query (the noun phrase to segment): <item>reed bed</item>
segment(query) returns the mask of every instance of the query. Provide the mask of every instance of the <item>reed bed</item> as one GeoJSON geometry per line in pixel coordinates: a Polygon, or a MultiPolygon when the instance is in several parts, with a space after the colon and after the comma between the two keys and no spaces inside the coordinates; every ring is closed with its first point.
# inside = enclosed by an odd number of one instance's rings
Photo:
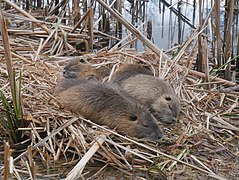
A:
{"type": "MultiPolygon", "coordinates": [[[[149,43],[149,50],[140,53],[126,47],[109,49],[104,48],[92,53],[79,52],[75,46],[76,40],[80,39],[87,43],[92,41],[88,33],[81,33],[79,27],[72,31],[72,27],[65,26],[60,23],[44,23],[27,15],[23,16],[17,10],[11,9],[11,13],[18,19],[21,26],[8,26],[9,40],[13,66],[16,72],[16,78],[20,78],[20,70],[22,83],[21,87],[23,119],[28,125],[19,129],[24,134],[25,140],[17,144],[5,145],[5,157],[8,161],[0,164],[0,176],[20,179],[24,177],[34,179],[47,178],[51,179],[62,178],[70,179],[77,178],[91,178],[102,177],[108,167],[112,167],[126,176],[141,179],[147,179],[151,177],[165,179],[239,179],[239,139],[238,135],[239,125],[238,87],[236,83],[212,76],[208,73],[201,73],[192,70],[196,62],[196,57],[198,50],[196,45],[199,30],[194,33],[183,46],[172,48],[164,53],[149,43]],[[57,81],[58,75],[66,63],[73,59],[83,59],[97,67],[106,66],[112,69],[110,77],[105,77],[105,81],[109,80],[117,67],[123,64],[140,62],[148,65],[157,77],[162,78],[173,86],[181,102],[182,107],[178,123],[171,125],[161,125],[165,135],[160,144],[141,142],[137,139],[121,135],[114,131],[85,119],[81,115],[72,113],[63,109],[59,103],[52,95],[52,91],[57,81]],[[100,163],[93,174],[85,166],[100,163]],[[33,22],[39,25],[33,28],[33,22]]],[[[2,39],[0,39],[0,88],[10,102],[11,94],[2,39]]],[[[9,22],[13,18],[8,11],[3,13],[9,22]]],[[[1,141],[7,140],[5,132],[0,130],[1,141]]],[[[145,39],[141,33],[139,39],[145,39]]],[[[132,33],[138,30],[133,28],[132,33]]],[[[0,152],[4,152],[3,146],[0,152]]]]}

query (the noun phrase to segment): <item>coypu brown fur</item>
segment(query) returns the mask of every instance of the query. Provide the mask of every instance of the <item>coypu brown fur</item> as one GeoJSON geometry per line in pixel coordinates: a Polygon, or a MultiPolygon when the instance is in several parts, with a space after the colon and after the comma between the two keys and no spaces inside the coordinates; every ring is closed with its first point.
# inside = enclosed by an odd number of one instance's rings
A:
{"type": "Polygon", "coordinates": [[[172,123],[176,122],[180,111],[180,104],[179,100],[176,95],[174,90],[169,83],[165,81],[158,78],[154,77],[146,70],[137,65],[128,65],[128,66],[119,71],[121,72],[114,75],[113,82],[119,84],[126,93],[131,97],[135,99],[145,106],[149,108],[151,113],[160,121],[167,123],[172,123]]]}
{"type": "Polygon", "coordinates": [[[54,95],[65,108],[73,112],[79,113],[88,119],[92,120],[92,121],[101,125],[106,125],[111,128],[115,128],[119,131],[123,133],[137,138],[142,139],[158,142],[163,135],[154,118],[151,114],[140,105],[126,98],[122,92],[115,86],[109,83],[102,83],[96,80],[78,79],[63,78],[56,86],[54,93],[54,95]]]}
{"type": "Polygon", "coordinates": [[[134,76],[138,74],[144,74],[153,76],[153,74],[148,67],[138,64],[126,64],[128,65],[123,65],[120,69],[115,72],[112,78],[112,81],[115,83],[119,83],[124,80],[130,77],[134,76]]]}
{"type": "Polygon", "coordinates": [[[109,75],[110,71],[110,69],[106,67],[102,66],[98,68],[98,69],[92,66],[88,63],[84,62],[80,60],[72,60],[64,67],[63,72],[63,76],[66,78],[86,79],[92,79],[90,78],[101,80],[105,77],[109,75]]]}

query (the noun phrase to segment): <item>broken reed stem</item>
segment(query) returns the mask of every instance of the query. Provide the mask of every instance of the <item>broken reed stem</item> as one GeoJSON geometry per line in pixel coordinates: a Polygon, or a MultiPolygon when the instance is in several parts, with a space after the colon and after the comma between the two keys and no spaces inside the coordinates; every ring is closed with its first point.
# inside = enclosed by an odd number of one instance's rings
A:
{"type": "Polygon", "coordinates": [[[73,20],[75,25],[80,19],[81,13],[80,15],[79,2],[78,0],[73,0],[74,13],[73,20]]]}
{"type": "Polygon", "coordinates": [[[80,119],[84,121],[102,129],[108,132],[126,140],[142,147],[158,154],[170,159],[178,162],[185,165],[197,170],[201,172],[205,173],[209,176],[220,180],[224,180],[226,179],[222,177],[217,175],[214,173],[209,172],[203,169],[193,165],[185,162],[174,157],[169,155],[162,152],[158,149],[153,148],[146,145],[142,143],[140,143],[132,139],[126,137],[114,131],[108,129],[103,126],[101,126],[84,118],[80,117],[80,119]]]}
{"type": "Polygon", "coordinates": [[[207,39],[205,39],[207,38],[203,39],[203,46],[202,48],[204,53],[203,54],[203,61],[202,65],[204,66],[202,66],[205,72],[206,81],[210,83],[207,85],[207,89],[209,90],[211,89],[210,82],[210,72],[209,74],[210,69],[209,65],[208,52],[207,39]]]}
{"type": "Polygon", "coordinates": [[[93,8],[92,6],[88,9],[90,9],[88,20],[88,36],[90,37],[88,41],[89,46],[88,50],[89,48],[92,53],[93,50],[93,44],[94,40],[92,39],[94,39],[93,24],[94,19],[93,14],[94,16],[93,12],[93,8]]]}
{"type": "MultiPolygon", "coordinates": [[[[197,70],[201,72],[205,71],[204,70],[203,67],[202,63],[203,65],[203,57],[202,53],[203,55],[202,44],[202,34],[201,32],[198,36],[198,55],[197,70]]],[[[202,0],[199,0],[199,24],[198,31],[200,32],[202,30],[202,26],[203,12],[202,13],[203,8],[203,4],[202,0]]]]}
{"type": "MultiPolygon", "coordinates": [[[[14,3],[9,0],[4,0],[4,1],[18,11],[25,16],[33,20],[37,21],[37,19],[36,19],[31,15],[22,9],[14,3]]],[[[34,23],[39,26],[45,31],[46,31],[49,35],[51,31],[43,24],[36,22],[34,23]]]]}
{"type": "Polygon", "coordinates": [[[221,67],[222,63],[221,62],[221,53],[222,43],[221,41],[222,37],[221,39],[220,24],[220,1],[214,1],[215,5],[214,11],[215,13],[215,34],[216,38],[215,42],[217,47],[216,50],[216,62],[218,67],[221,67]]]}
{"type": "MultiPolygon", "coordinates": [[[[234,0],[227,0],[226,11],[227,11],[226,16],[226,22],[224,28],[224,43],[225,47],[224,52],[224,63],[226,63],[231,56],[232,50],[230,49],[232,49],[231,45],[232,41],[231,31],[233,18],[234,6],[234,0]]],[[[231,63],[228,63],[225,70],[225,79],[230,80],[231,80],[231,63]]]]}
{"type": "Polygon", "coordinates": [[[33,150],[32,146],[29,146],[27,150],[28,154],[29,168],[30,172],[29,170],[30,177],[34,180],[36,180],[36,165],[34,161],[33,162],[33,157],[32,150],[33,150]]]}
{"type": "MultiPolygon", "coordinates": [[[[67,127],[79,119],[77,118],[72,118],[72,119],[63,124],[62,126],[57,129],[48,136],[41,140],[32,147],[35,148],[43,144],[48,140],[53,137],[62,130],[67,127]]],[[[14,159],[14,161],[15,161],[27,154],[27,151],[24,152],[14,159]]]]}
{"type": "Polygon", "coordinates": [[[80,27],[81,23],[88,18],[88,17],[90,13],[90,9],[88,9],[84,15],[82,17],[76,24],[72,29],[72,30],[69,32],[74,33],[77,28],[80,27]]]}
{"type": "Polygon", "coordinates": [[[77,178],[80,176],[84,168],[87,163],[97,151],[101,145],[105,142],[106,138],[106,136],[104,135],[100,135],[96,140],[96,141],[83,157],[77,164],[68,174],[66,178],[66,180],[69,180],[77,178]]]}
{"type": "MultiPolygon", "coordinates": [[[[17,105],[15,99],[16,99],[14,91],[14,77],[13,66],[11,53],[9,40],[8,33],[6,25],[6,23],[5,19],[3,15],[1,4],[0,5],[0,17],[1,31],[3,44],[3,48],[5,53],[5,57],[7,69],[10,85],[12,97],[14,108],[16,109],[17,105]]],[[[17,90],[16,92],[18,92],[17,90]]]]}
{"type": "Polygon", "coordinates": [[[11,155],[10,146],[8,142],[4,142],[4,180],[8,180],[8,176],[10,168],[10,157],[11,155]]]}

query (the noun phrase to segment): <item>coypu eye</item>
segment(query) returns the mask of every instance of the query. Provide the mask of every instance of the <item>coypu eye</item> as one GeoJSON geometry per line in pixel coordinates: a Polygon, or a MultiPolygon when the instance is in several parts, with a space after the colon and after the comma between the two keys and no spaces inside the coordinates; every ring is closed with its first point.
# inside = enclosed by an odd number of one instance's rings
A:
{"type": "Polygon", "coordinates": [[[165,97],[166,102],[167,101],[171,101],[171,97],[165,97]]]}
{"type": "Polygon", "coordinates": [[[131,114],[129,118],[130,118],[130,121],[136,121],[138,119],[136,115],[132,114],[131,114]]]}
{"type": "Polygon", "coordinates": [[[156,111],[151,107],[147,110],[152,113],[156,111]]]}
{"type": "Polygon", "coordinates": [[[80,60],[81,63],[85,63],[85,60],[84,59],[80,59],[80,60]]]}

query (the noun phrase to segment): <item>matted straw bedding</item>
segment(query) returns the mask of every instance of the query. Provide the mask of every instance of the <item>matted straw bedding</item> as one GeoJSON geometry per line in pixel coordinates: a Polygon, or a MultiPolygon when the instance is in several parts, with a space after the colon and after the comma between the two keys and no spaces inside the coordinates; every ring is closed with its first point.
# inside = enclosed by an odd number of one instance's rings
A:
{"type": "MultiPolygon", "coordinates": [[[[64,56],[50,57],[46,57],[36,61],[25,61],[18,58],[14,59],[14,67],[18,73],[22,69],[23,81],[22,94],[25,120],[29,122],[29,129],[24,130],[25,134],[30,138],[28,142],[32,148],[33,157],[33,161],[39,161],[40,158],[43,163],[37,163],[40,169],[35,173],[40,177],[47,177],[47,172],[39,172],[42,166],[52,167],[54,163],[60,162],[62,170],[67,164],[71,167],[59,172],[55,171],[64,177],[75,165],[75,163],[82,159],[88,152],[89,158],[78,166],[72,172],[68,174],[68,178],[77,177],[77,172],[82,172],[85,164],[89,160],[89,164],[100,162],[104,163],[99,169],[98,176],[107,166],[111,166],[125,173],[127,176],[147,178],[145,175],[134,173],[135,171],[140,169],[144,172],[151,172],[155,178],[184,179],[204,179],[207,177],[235,179],[239,178],[239,167],[238,150],[239,146],[238,139],[238,118],[230,118],[230,115],[239,115],[238,100],[238,93],[234,92],[221,93],[217,90],[210,91],[206,90],[207,85],[200,85],[202,79],[187,74],[187,70],[181,66],[170,67],[170,62],[161,62],[159,58],[149,51],[140,53],[130,50],[123,51],[101,52],[93,55],[89,54],[82,57],[70,57],[64,56]],[[119,135],[114,130],[110,131],[106,127],[100,126],[85,120],[80,116],[65,110],[61,106],[54,98],[51,94],[52,90],[57,82],[57,76],[64,66],[70,59],[85,58],[94,66],[107,66],[111,68],[113,73],[116,68],[125,63],[130,63],[143,62],[149,65],[156,76],[163,78],[171,84],[174,88],[181,101],[181,109],[180,116],[177,123],[172,125],[163,125],[161,126],[165,135],[161,143],[156,145],[152,143],[140,142],[136,139],[119,135]],[[96,139],[100,139],[101,145],[97,147],[96,139]],[[177,157],[178,161],[174,161],[177,157]]],[[[10,97],[10,93],[5,62],[2,51],[0,54],[0,71],[1,69],[0,84],[1,90],[3,90],[7,97],[10,97]]],[[[30,152],[26,148],[23,153],[15,161],[15,172],[22,173],[27,172],[26,158],[30,152]]],[[[181,62],[191,60],[188,55],[183,55],[181,62]]],[[[91,177],[86,173],[85,177],[91,177]]]]}

